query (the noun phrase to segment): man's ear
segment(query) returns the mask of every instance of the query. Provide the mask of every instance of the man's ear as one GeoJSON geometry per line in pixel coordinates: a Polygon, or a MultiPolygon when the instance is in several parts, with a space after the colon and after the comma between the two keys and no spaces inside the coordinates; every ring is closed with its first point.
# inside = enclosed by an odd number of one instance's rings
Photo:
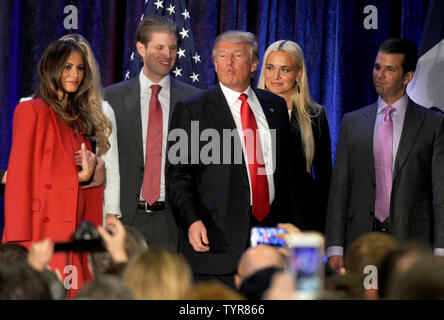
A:
{"type": "Polygon", "coordinates": [[[406,85],[411,81],[412,81],[412,80],[414,76],[414,71],[411,71],[407,72],[404,76],[403,82],[405,86],[406,85]]]}
{"type": "Polygon", "coordinates": [[[252,61],[251,68],[250,72],[252,73],[256,72],[256,69],[257,71],[259,61],[257,59],[253,59],[252,61]]]}
{"type": "Polygon", "coordinates": [[[142,42],[138,41],[136,44],[137,51],[140,56],[143,57],[144,57],[145,53],[146,47],[142,42]]]}

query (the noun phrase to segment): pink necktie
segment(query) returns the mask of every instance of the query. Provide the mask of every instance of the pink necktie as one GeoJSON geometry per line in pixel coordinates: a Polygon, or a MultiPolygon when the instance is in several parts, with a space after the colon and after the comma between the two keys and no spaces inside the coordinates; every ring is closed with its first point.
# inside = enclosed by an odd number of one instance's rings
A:
{"type": "Polygon", "coordinates": [[[243,92],[238,99],[242,101],[241,106],[241,117],[242,127],[244,134],[244,138],[251,183],[252,193],[252,212],[258,221],[262,221],[268,214],[270,210],[268,181],[265,172],[265,168],[260,138],[257,125],[254,114],[251,109],[247,101],[248,96],[243,92]],[[247,134],[245,130],[249,130],[251,134],[247,134]],[[260,169],[263,172],[259,172],[260,169]]]}
{"type": "Polygon", "coordinates": [[[390,113],[396,109],[392,106],[386,106],[384,109],[384,117],[380,123],[376,135],[374,147],[374,160],[376,184],[375,213],[375,217],[381,222],[385,221],[389,216],[390,212],[390,201],[392,185],[392,175],[393,153],[393,122],[390,113]]]}
{"type": "Polygon", "coordinates": [[[146,143],[146,150],[145,161],[144,176],[142,188],[142,196],[149,205],[151,205],[159,199],[160,195],[161,166],[162,156],[162,140],[163,130],[162,109],[158,98],[158,94],[161,89],[161,85],[152,85],[151,87],[152,91],[149,106],[149,113],[146,143]]]}

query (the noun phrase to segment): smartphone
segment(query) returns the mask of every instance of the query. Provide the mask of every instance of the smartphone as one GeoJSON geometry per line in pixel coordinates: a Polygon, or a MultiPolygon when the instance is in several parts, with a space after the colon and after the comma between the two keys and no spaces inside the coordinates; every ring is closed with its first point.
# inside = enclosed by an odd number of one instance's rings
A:
{"type": "Polygon", "coordinates": [[[250,243],[250,247],[254,247],[261,244],[281,247],[285,245],[285,240],[279,238],[274,235],[279,234],[287,233],[284,229],[278,228],[253,227],[251,230],[250,243]]]}
{"type": "Polygon", "coordinates": [[[324,284],[324,270],[325,264],[323,258],[320,253],[323,246],[324,239],[320,234],[314,233],[303,233],[299,234],[293,234],[287,238],[287,245],[290,249],[291,253],[287,262],[287,270],[291,273],[294,278],[296,286],[294,294],[294,298],[298,300],[308,300],[317,299],[323,290],[324,284]]]}

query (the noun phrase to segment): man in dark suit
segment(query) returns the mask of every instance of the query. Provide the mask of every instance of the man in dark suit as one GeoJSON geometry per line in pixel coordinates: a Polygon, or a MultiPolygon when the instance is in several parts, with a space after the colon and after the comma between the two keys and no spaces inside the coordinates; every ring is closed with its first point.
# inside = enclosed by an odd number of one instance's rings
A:
{"type": "Polygon", "coordinates": [[[176,107],[172,118],[167,172],[168,190],[173,211],[179,226],[179,248],[191,265],[196,280],[218,279],[234,287],[233,276],[240,257],[249,244],[249,230],[254,225],[273,226],[284,220],[286,198],[284,194],[286,190],[284,183],[287,173],[287,146],[289,134],[289,124],[285,101],[276,95],[266,91],[251,88],[250,80],[258,65],[257,43],[253,34],[246,32],[230,31],[222,34],[216,39],[212,56],[218,78],[219,84],[195,96],[180,101],[176,107]]]}
{"type": "Polygon", "coordinates": [[[444,179],[444,127],[442,115],[416,104],[406,94],[406,86],[412,80],[418,59],[417,51],[414,44],[404,39],[394,38],[386,41],[380,46],[373,69],[374,84],[379,97],[377,103],[345,115],[343,119],[338,143],[329,199],[326,226],[326,244],[329,264],[335,271],[344,267],[343,250],[362,234],[374,231],[386,232],[394,236],[400,241],[417,240],[427,243],[433,247],[436,255],[444,255],[444,179]]]}
{"type": "Polygon", "coordinates": [[[177,229],[167,200],[168,195],[165,189],[164,171],[168,129],[174,107],[177,101],[201,91],[172,78],[168,74],[174,66],[177,48],[177,28],[174,22],[163,16],[151,16],[143,19],[137,28],[137,49],[144,62],[144,66],[138,77],[111,86],[105,89],[105,98],[111,105],[115,113],[117,125],[119,152],[119,160],[121,184],[121,206],[123,223],[134,227],[144,235],[149,245],[168,247],[177,250],[177,229]]]}

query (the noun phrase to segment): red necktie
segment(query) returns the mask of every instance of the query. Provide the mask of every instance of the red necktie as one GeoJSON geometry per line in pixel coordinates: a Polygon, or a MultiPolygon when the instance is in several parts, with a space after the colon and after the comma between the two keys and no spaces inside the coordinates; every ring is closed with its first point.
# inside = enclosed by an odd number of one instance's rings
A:
{"type": "Polygon", "coordinates": [[[162,109],[158,98],[158,94],[161,89],[161,85],[151,85],[152,90],[149,105],[149,112],[147,133],[146,142],[146,149],[144,175],[142,190],[142,196],[149,205],[151,205],[159,199],[160,195],[161,166],[162,156],[162,142],[163,130],[162,109]]]}
{"type": "Polygon", "coordinates": [[[241,119],[246,151],[252,191],[252,212],[257,220],[261,221],[266,217],[270,210],[268,181],[265,172],[265,167],[263,159],[263,155],[259,133],[255,117],[247,101],[248,96],[243,92],[238,99],[242,101],[241,106],[241,119]]]}

